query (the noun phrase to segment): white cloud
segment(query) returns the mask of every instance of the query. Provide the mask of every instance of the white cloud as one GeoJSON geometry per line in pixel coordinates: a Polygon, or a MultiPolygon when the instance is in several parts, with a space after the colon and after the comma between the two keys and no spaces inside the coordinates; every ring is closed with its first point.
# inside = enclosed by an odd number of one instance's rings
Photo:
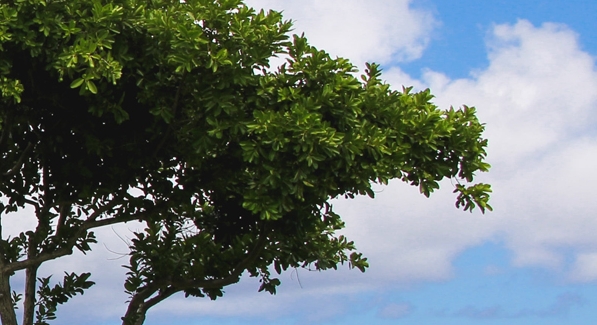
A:
{"type": "Polygon", "coordinates": [[[294,33],[300,34],[304,32],[312,45],[325,50],[335,56],[341,56],[349,59],[356,65],[362,67],[364,62],[370,62],[387,63],[399,61],[407,61],[419,58],[429,41],[430,31],[438,25],[430,12],[412,8],[409,0],[396,0],[392,1],[376,0],[363,1],[357,0],[251,0],[246,3],[256,8],[265,8],[283,11],[286,19],[293,19],[295,28],[294,33]]]}
{"type": "MultiPolygon", "coordinates": [[[[466,243],[498,235],[514,253],[513,263],[518,266],[544,266],[566,272],[565,254],[591,254],[597,252],[597,240],[594,235],[597,224],[594,185],[597,181],[597,175],[592,171],[597,161],[597,139],[593,130],[597,120],[597,74],[594,58],[580,49],[574,32],[562,25],[547,23],[538,28],[522,20],[513,25],[495,25],[489,37],[489,65],[487,69],[475,72],[472,78],[453,80],[438,72],[428,70],[420,81],[413,80],[396,68],[389,71],[389,82],[413,82],[419,89],[430,87],[441,107],[466,104],[478,107],[480,119],[487,124],[486,136],[489,140],[489,161],[493,166],[491,173],[482,178],[494,185],[493,204],[497,211],[481,218],[479,224],[470,223],[468,229],[459,240],[447,240],[446,245],[437,246],[437,251],[457,250],[466,243]]],[[[579,255],[574,271],[577,280],[597,279],[597,270],[583,255],[579,255]]],[[[446,227],[441,237],[448,238],[458,229],[455,223],[446,227]]],[[[427,231],[411,235],[427,238],[427,231]]],[[[430,224],[438,223],[438,218],[431,216],[430,224]]],[[[429,227],[444,227],[441,223],[429,227]]]]}
{"type": "Polygon", "coordinates": [[[455,210],[454,205],[454,197],[450,190],[452,186],[448,180],[441,185],[448,190],[435,193],[430,200],[421,195],[417,189],[397,181],[391,183],[376,195],[376,199],[359,198],[353,201],[343,201],[336,203],[339,212],[347,222],[346,235],[357,243],[357,247],[369,258],[371,267],[363,277],[381,287],[392,283],[406,284],[418,281],[435,281],[448,279],[452,274],[452,259],[466,248],[479,244],[492,235],[492,216],[481,216],[477,213],[471,214],[455,210]]]}
{"type": "Polygon", "coordinates": [[[589,253],[584,253],[578,254],[572,268],[571,275],[570,273],[571,280],[581,282],[588,282],[597,280],[597,252],[594,251],[589,253]]]}
{"type": "Polygon", "coordinates": [[[477,71],[474,79],[449,80],[436,72],[428,71],[424,77],[425,81],[437,95],[439,103],[445,105],[451,104],[458,105],[466,104],[479,106],[481,118],[488,123],[487,135],[491,140],[490,153],[494,162],[517,164],[546,151],[552,151],[554,146],[582,133],[594,125],[597,111],[592,109],[597,101],[597,76],[594,59],[587,53],[580,50],[575,33],[561,25],[545,24],[538,29],[528,22],[523,20],[514,25],[498,25],[494,27],[489,42],[490,51],[489,56],[490,64],[487,70],[477,71]]]}

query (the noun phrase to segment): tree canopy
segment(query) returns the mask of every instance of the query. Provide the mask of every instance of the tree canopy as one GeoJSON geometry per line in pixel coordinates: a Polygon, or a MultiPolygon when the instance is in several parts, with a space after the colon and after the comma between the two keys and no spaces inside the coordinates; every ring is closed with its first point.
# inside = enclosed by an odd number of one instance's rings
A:
{"type": "Polygon", "coordinates": [[[22,324],[45,324],[55,318],[56,307],[92,286],[91,274],[67,273],[58,284],[38,274],[40,264],[78,251],[87,252],[97,240],[92,229],[135,220],[145,223],[146,229],[132,235],[125,290],[131,297],[123,314],[123,324],[142,324],[149,308],[178,292],[197,297],[220,298],[225,286],[237,282],[245,271],[262,281],[259,290],[274,293],[280,281],[271,275],[293,267],[311,267],[323,271],[345,263],[362,271],[369,265],[351,241],[335,232],[345,226],[329,202],[333,197],[375,196],[370,186],[397,178],[418,187],[428,197],[445,177],[456,179],[456,207],[489,209],[489,184],[471,184],[476,172],[487,171],[484,131],[473,107],[441,110],[433,104],[431,91],[412,92],[411,87],[396,91],[382,81],[379,65],[369,64],[362,76],[347,59],[337,58],[309,45],[304,36],[290,35],[292,25],[278,11],[257,12],[238,0],[16,0],[0,2],[0,312],[3,325],[17,325],[16,307],[22,306],[22,324]],[[1,234],[2,221],[28,206],[34,209],[37,226],[17,234],[1,234]],[[18,272],[25,272],[25,288],[14,290],[10,280],[18,272]],[[268,64],[275,55],[286,59],[280,67],[273,67],[268,64]]]}

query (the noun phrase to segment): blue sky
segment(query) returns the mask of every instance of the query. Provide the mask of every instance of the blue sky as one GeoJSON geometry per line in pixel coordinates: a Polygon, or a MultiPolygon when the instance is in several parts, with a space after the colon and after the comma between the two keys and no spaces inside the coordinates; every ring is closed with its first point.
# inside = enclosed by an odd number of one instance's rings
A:
{"type": "Polygon", "coordinates": [[[441,23],[441,27],[432,34],[432,40],[421,58],[402,66],[403,70],[413,76],[419,76],[419,70],[425,68],[442,71],[446,73],[453,78],[467,77],[471,70],[483,68],[488,64],[486,47],[484,41],[493,24],[514,23],[519,19],[525,19],[537,26],[545,22],[552,22],[563,23],[578,33],[581,46],[590,53],[597,53],[597,22],[590,13],[597,12],[597,2],[586,0],[563,1],[559,0],[523,0],[519,1],[497,0],[478,1],[472,0],[454,1],[450,0],[440,1],[423,0],[411,2],[414,7],[433,12],[441,23]]]}
{"type": "MultiPolygon", "coordinates": [[[[491,172],[479,178],[494,185],[493,212],[485,215],[456,211],[450,181],[429,199],[422,198],[417,190],[396,182],[377,189],[378,197],[335,202],[336,208],[348,223],[345,232],[369,258],[372,266],[365,274],[345,269],[320,273],[296,270],[282,274],[278,296],[257,293],[257,284],[249,278],[228,289],[226,295],[216,302],[176,297],[151,310],[147,324],[222,325],[255,324],[422,324],[462,325],[475,324],[507,325],[589,324],[597,318],[597,205],[594,167],[597,161],[597,69],[595,63],[597,40],[597,1],[413,0],[250,0],[252,6],[284,10],[286,17],[296,20],[296,33],[304,31],[313,44],[336,55],[348,57],[360,68],[366,60],[382,63],[387,81],[399,90],[402,84],[420,89],[430,87],[440,107],[467,105],[478,107],[480,118],[487,123],[491,172]]],[[[106,249],[94,252],[95,262],[86,264],[84,269],[99,275],[97,287],[59,312],[58,325],[81,321],[90,315],[101,324],[115,324],[124,309],[121,276],[111,275],[125,262],[106,249]]],[[[80,267],[75,257],[48,266],[48,270],[80,267]]],[[[105,244],[112,252],[126,249],[117,239],[105,244]]],[[[105,230],[106,235],[123,230],[105,230]]]]}

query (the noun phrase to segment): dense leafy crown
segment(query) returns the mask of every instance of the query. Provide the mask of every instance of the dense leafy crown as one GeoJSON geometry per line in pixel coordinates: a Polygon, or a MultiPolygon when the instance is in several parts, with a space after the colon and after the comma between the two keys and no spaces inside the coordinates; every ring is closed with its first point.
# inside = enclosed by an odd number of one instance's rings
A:
{"type": "MultiPolygon", "coordinates": [[[[86,252],[95,240],[91,228],[139,219],[148,227],[133,238],[125,288],[132,298],[124,322],[141,324],[147,309],[176,292],[184,291],[187,295],[221,297],[223,286],[236,282],[244,271],[261,278],[262,289],[273,293],[280,281],[270,277],[270,266],[279,273],[286,268],[312,265],[317,269],[335,268],[345,261],[364,271],[367,261],[354,251],[354,243],[334,233],[344,225],[327,201],[338,196],[372,195],[372,181],[384,184],[395,177],[418,187],[427,197],[444,177],[471,182],[476,171],[488,171],[482,125],[476,118],[474,108],[440,110],[431,103],[431,92],[395,91],[381,81],[379,66],[370,63],[360,79],[352,63],[310,46],[303,36],[288,36],[292,25],[277,12],[256,12],[238,0],[102,0],[0,0],[0,174],[0,217],[29,205],[36,207],[37,229],[0,241],[0,297],[10,289],[8,279],[15,271],[26,270],[34,274],[42,262],[72,253],[73,247],[86,252]],[[269,67],[269,60],[276,55],[287,59],[279,68],[269,67]]],[[[36,306],[25,306],[25,324],[36,307],[39,325],[52,318],[57,305],[91,285],[87,275],[67,274],[63,284],[50,291],[47,278],[42,278],[36,306]]],[[[468,187],[458,184],[457,207],[487,209],[489,186],[482,183],[468,187]]],[[[3,324],[13,322],[5,303],[0,302],[3,324]]]]}

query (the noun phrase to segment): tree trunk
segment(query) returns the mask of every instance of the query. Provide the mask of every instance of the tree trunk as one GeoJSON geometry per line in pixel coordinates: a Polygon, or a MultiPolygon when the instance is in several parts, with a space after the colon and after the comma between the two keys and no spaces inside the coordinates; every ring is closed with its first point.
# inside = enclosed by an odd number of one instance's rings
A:
{"type": "Polygon", "coordinates": [[[34,319],[34,314],[36,298],[36,294],[37,272],[38,266],[36,265],[26,269],[25,290],[24,300],[23,325],[33,325],[34,319]]]}
{"type": "Polygon", "coordinates": [[[138,307],[136,303],[135,306],[131,308],[131,307],[130,303],[125,316],[121,319],[123,320],[122,325],[141,325],[144,323],[146,315],[145,316],[146,312],[143,307],[143,303],[141,303],[138,307]]]}
{"type": "Polygon", "coordinates": [[[0,272],[0,318],[2,325],[18,325],[15,311],[11,295],[10,276],[4,272],[0,272]]]}

